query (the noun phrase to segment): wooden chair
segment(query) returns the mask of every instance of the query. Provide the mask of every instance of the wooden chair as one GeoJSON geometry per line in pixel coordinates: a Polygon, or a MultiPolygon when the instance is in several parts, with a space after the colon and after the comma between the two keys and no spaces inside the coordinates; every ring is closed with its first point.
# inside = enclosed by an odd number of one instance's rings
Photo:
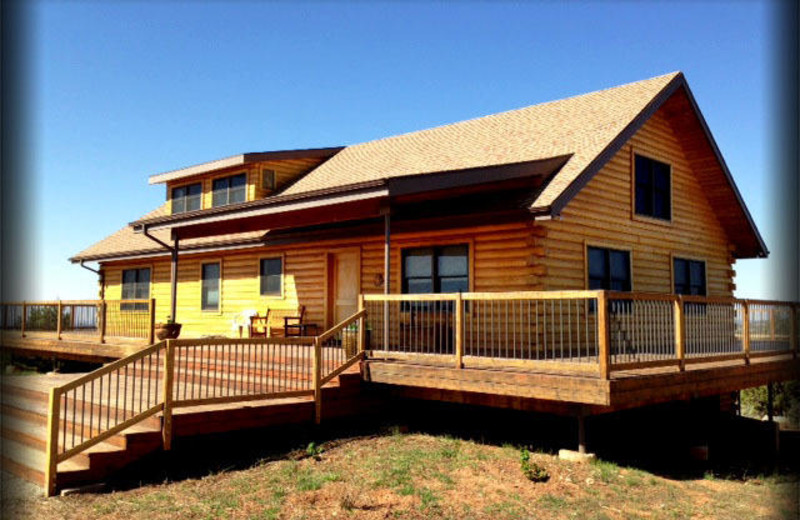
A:
{"type": "Polygon", "coordinates": [[[305,307],[301,305],[295,308],[285,309],[268,309],[265,316],[254,315],[250,317],[249,333],[250,337],[270,337],[285,336],[288,326],[301,324],[304,316],[305,307]]]}

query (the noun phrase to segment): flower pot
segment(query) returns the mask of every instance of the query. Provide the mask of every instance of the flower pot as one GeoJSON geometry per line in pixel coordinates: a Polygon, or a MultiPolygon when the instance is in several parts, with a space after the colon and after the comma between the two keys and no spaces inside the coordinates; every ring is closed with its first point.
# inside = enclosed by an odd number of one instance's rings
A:
{"type": "Polygon", "coordinates": [[[160,323],[155,325],[155,333],[156,337],[160,340],[169,339],[176,339],[179,337],[182,325],[178,323],[160,323]]]}

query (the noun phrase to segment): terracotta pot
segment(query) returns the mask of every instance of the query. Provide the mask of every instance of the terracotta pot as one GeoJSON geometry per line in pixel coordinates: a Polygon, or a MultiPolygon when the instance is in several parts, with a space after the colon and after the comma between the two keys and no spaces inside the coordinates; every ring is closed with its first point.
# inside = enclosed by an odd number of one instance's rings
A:
{"type": "Polygon", "coordinates": [[[182,325],[178,323],[160,323],[155,325],[155,333],[156,337],[160,340],[169,339],[176,339],[179,337],[182,325]]]}

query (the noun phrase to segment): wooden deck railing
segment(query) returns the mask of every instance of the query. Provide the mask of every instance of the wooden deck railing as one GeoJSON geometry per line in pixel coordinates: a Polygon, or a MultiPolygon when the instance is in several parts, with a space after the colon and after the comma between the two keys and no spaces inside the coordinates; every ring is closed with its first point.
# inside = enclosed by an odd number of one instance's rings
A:
{"type": "Polygon", "coordinates": [[[738,359],[748,362],[754,356],[798,354],[798,303],[659,294],[601,291],[553,291],[541,292],[370,295],[362,297],[367,311],[368,353],[371,357],[387,357],[433,363],[451,363],[457,367],[518,367],[596,375],[609,379],[611,371],[673,366],[685,371],[686,364],[738,359]]]}
{"type": "Polygon", "coordinates": [[[172,441],[172,411],[179,407],[305,396],[315,397],[314,418],[318,423],[321,418],[321,387],[363,357],[363,336],[365,311],[361,311],[317,337],[285,338],[278,337],[241,339],[213,338],[166,340],[155,344],[50,391],[47,452],[46,491],[51,496],[56,490],[57,464],[158,413],[162,413],[161,426],[165,449],[170,449],[172,441]]]}
{"type": "Polygon", "coordinates": [[[150,344],[154,343],[155,299],[141,300],[81,300],[29,301],[0,303],[0,329],[8,332],[17,330],[23,338],[29,333],[60,340],[66,337],[90,340],[97,340],[103,344],[108,337],[145,339],[150,344]]]}

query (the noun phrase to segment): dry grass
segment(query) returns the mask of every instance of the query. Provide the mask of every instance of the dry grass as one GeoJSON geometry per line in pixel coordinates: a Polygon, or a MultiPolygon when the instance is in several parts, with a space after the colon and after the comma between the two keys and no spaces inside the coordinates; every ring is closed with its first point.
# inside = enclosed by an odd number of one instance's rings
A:
{"type": "Polygon", "coordinates": [[[798,518],[798,482],[795,478],[770,476],[745,480],[723,479],[709,474],[705,479],[671,480],[632,468],[623,468],[608,462],[585,465],[563,462],[548,454],[531,453],[531,460],[545,467],[552,477],[544,484],[527,481],[520,468],[520,452],[517,448],[492,446],[441,436],[397,433],[379,437],[354,438],[334,444],[322,444],[307,457],[292,456],[259,464],[247,469],[218,473],[201,478],[141,487],[133,490],[45,499],[33,497],[23,491],[7,494],[3,507],[3,518],[125,519],[132,520],[231,518],[242,519],[384,519],[389,518],[516,519],[521,518],[646,519],[765,519],[798,518]]]}

